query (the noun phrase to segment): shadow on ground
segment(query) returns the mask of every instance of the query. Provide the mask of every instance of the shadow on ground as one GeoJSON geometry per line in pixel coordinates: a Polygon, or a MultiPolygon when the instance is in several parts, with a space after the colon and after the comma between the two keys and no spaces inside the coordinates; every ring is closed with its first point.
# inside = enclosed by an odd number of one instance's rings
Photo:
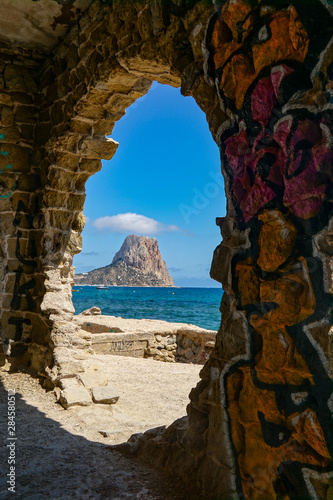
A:
{"type": "Polygon", "coordinates": [[[91,499],[136,499],[140,500],[177,499],[185,498],[183,493],[175,493],[176,484],[171,479],[133,459],[125,457],[118,452],[101,443],[90,441],[81,436],[68,432],[58,422],[47,417],[42,411],[27,403],[18,391],[15,397],[16,414],[15,453],[15,494],[7,490],[11,484],[7,483],[10,464],[8,464],[9,450],[8,444],[13,441],[9,439],[7,421],[8,387],[16,389],[17,381],[22,374],[10,374],[0,371],[0,438],[1,442],[0,463],[0,496],[2,500],[12,499],[37,500],[52,499],[61,500],[78,499],[82,500],[91,499]]]}

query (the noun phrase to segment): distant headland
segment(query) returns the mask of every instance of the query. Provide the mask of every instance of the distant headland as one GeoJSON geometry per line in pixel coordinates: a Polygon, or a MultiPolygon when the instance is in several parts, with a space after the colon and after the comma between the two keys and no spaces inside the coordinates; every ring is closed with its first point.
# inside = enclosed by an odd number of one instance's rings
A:
{"type": "Polygon", "coordinates": [[[162,259],[157,240],[146,236],[128,235],[125,239],[120,249],[115,255],[110,265],[81,274],[76,274],[74,278],[75,285],[98,285],[102,284],[108,286],[144,286],[155,287],[167,286],[174,287],[174,282],[168,271],[166,264],[162,259]]]}

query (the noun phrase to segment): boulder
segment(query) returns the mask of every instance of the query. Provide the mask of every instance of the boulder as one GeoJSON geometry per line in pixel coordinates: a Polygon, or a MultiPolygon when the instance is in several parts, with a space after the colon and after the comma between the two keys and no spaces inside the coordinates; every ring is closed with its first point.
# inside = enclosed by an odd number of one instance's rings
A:
{"type": "Polygon", "coordinates": [[[107,376],[103,373],[96,370],[88,370],[86,373],[80,374],[80,378],[82,382],[85,387],[90,389],[91,388],[99,386],[105,386],[108,384],[108,380],[107,376]]]}
{"type": "Polygon", "coordinates": [[[60,396],[60,403],[66,408],[73,407],[71,406],[77,405],[84,406],[88,406],[92,404],[91,396],[89,392],[85,387],[81,386],[72,386],[74,387],[69,387],[61,391],[60,396]]]}
{"type": "Polygon", "coordinates": [[[118,402],[119,396],[116,395],[116,393],[115,389],[111,386],[107,385],[108,386],[97,387],[93,387],[92,392],[92,396],[93,400],[95,403],[106,404],[114,404],[118,402]]]}
{"type": "Polygon", "coordinates": [[[96,306],[91,307],[91,308],[86,310],[81,313],[83,315],[88,315],[86,316],[93,315],[101,315],[102,313],[100,308],[96,306]]]}

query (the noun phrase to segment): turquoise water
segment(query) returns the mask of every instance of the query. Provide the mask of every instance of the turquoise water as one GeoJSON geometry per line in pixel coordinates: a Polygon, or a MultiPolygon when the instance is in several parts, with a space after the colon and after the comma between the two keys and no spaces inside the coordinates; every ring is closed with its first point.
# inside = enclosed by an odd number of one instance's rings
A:
{"type": "Polygon", "coordinates": [[[111,287],[106,290],[99,290],[95,287],[87,286],[75,286],[73,290],[79,290],[73,293],[73,303],[77,314],[93,306],[100,307],[104,315],[120,316],[124,318],[146,319],[158,319],[173,322],[191,323],[207,329],[218,330],[221,318],[219,308],[223,290],[215,288],[168,288],[146,287],[142,288],[130,287],[111,287]]]}

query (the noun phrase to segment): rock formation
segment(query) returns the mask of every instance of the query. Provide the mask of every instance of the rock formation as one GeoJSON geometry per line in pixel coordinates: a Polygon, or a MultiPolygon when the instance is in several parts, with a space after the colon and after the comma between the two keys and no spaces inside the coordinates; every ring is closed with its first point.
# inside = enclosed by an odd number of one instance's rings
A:
{"type": "Polygon", "coordinates": [[[84,275],[79,274],[75,276],[75,284],[95,285],[100,284],[122,286],[174,286],[173,280],[168,272],[167,267],[161,256],[157,240],[144,236],[130,235],[126,237],[121,248],[115,255],[110,265],[96,269],[84,275]]]}

